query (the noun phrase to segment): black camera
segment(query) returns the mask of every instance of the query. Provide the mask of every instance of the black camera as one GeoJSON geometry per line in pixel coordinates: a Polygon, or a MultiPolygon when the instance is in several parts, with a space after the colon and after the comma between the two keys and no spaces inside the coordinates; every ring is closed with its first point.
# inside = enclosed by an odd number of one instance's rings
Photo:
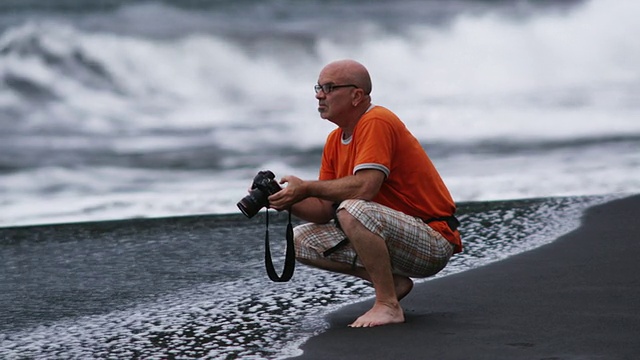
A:
{"type": "Polygon", "coordinates": [[[272,171],[267,170],[258,172],[258,173],[253,180],[251,190],[247,196],[240,200],[237,204],[238,207],[244,215],[250,218],[256,215],[259,210],[269,204],[268,199],[269,196],[278,192],[282,189],[275,179],[274,181],[275,176],[272,171]]]}

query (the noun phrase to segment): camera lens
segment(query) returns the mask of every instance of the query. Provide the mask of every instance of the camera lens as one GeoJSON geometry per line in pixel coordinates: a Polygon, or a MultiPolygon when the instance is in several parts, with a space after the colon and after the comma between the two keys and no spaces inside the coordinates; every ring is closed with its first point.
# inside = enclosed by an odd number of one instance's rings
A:
{"type": "Polygon", "coordinates": [[[240,202],[237,203],[237,206],[244,215],[249,218],[253,217],[256,213],[251,206],[251,204],[246,201],[247,200],[243,198],[240,202]]]}
{"type": "Polygon", "coordinates": [[[237,204],[238,207],[243,214],[249,218],[254,217],[263,206],[267,205],[267,198],[263,192],[259,189],[255,189],[251,191],[250,190],[249,194],[242,199],[237,204]]]}

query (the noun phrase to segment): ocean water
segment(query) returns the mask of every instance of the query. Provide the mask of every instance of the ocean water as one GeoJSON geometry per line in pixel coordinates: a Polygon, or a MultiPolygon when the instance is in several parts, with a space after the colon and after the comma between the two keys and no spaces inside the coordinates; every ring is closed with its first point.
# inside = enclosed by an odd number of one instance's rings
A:
{"type": "MultiPolygon", "coordinates": [[[[273,283],[268,280],[263,263],[264,212],[249,221],[241,214],[162,218],[5,228],[0,228],[0,359],[281,359],[301,354],[299,346],[310,337],[326,329],[325,315],[341,306],[372,298],[373,290],[362,281],[297,265],[292,281],[285,283],[273,283]]],[[[585,208],[610,200],[611,196],[562,197],[507,201],[463,203],[460,207],[461,233],[465,240],[465,251],[453,257],[449,264],[436,278],[472,269],[542,245],[575,228],[585,208]]],[[[285,215],[273,213],[270,223],[270,234],[275,264],[279,272],[283,264],[285,215]]]]}
{"type": "Polygon", "coordinates": [[[313,88],[322,65],[339,58],[354,58],[368,66],[374,82],[373,101],[395,111],[419,139],[443,175],[456,201],[469,201],[636,192],[640,189],[640,44],[631,34],[640,33],[640,4],[623,0],[535,2],[521,1],[241,1],[21,1],[0,4],[0,226],[198,214],[233,213],[257,171],[268,168],[280,176],[294,174],[304,178],[316,178],[322,145],[333,124],[318,117],[313,88]]]}
{"type": "Polygon", "coordinates": [[[335,125],[318,117],[313,89],[319,70],[330,60],[354,57],[369,68],[374,84],[373,101],[396,112],[423,144],[460,206],[466,248],[441,275],[470,269],[549,242],[578,225],[582,209],[609,199],[640,192],[640,44],[632,34],[640,34],[640,4],[628,0],[554,1],[280,1],[162,1],[19,0],[0,3],[0,293],[0,358],[280,358],[297,354],[297,345],[325,327],[322,317],[333,308],[373,294],[363,283],[299,267],[292,281],[279,287],[269,282],[262,267],[261,221],[237,218],[236,202],[245,196],[254,174],[261,169],[315,179],[325,138],[335,125]]]}

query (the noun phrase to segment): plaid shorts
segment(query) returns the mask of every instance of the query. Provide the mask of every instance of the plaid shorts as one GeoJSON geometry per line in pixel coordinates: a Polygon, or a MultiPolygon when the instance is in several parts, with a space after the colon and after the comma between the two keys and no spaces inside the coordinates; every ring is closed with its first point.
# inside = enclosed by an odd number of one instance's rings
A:
{"type": "MultiPolygon", "coordinates": [[[[359,221],[370,231],[384,239],[389,251],[393,273],[416,278],[427,277],[435,274],[445,267],[453,253],[453,244],[449,243],[441,234],[431,228],[420,219],[405,214],[374,202],[361,200],[344,200],[337,209],[343,209],[348,212],[359,221]]],[[[323,252],[333,247],[347,237],[332,221],[326,224],[318,224],[310,223],[297,226],[294,230],[296,257],[307,259],[315,259],[324,258],[323,252]]],[[[363,266],[349,242],[325,258],[334,261],[363,266]]]]}

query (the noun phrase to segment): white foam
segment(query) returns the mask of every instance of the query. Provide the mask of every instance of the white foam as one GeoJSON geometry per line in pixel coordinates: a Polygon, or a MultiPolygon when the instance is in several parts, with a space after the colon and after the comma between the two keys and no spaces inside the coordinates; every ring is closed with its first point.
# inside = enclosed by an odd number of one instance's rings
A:
{"type": "Polygon", "coordinates": [[[621,101],[637,104],[640,87],[640,44],[627,34],[640,32],[636,14],[640,15],[638,4],[624,1],[591,1],[564,13],[545,13],[515,21],[491,12],[480,15],[459,15],[448,28],[421,23],[391,34],[373,23],[359,22],[364,35],[355,43],[328,33],[315,39],[315,51],[322,56],[319,60],[293,40],[280,52],[247,48],[242,43],[212,32],[193,33],[175,38],[157,39],[119,33],[89,32],[55,21],[30,22],[2,34],[2,42],[28,43],[28,39],[37,39],[45,51],[72,63],[76,52],[105,69],[112,87],[97,86],[86,78],[86,65],[76,64],[75,75],[61,73],[58,67],[44,63],[37,53],[5,55],[1,63],[0,74],[12,74],[34,81],[61,97],[60,101],[39,111],[36,107],[26,116],[33,123],[65,122],[72,127],[94,132],[139,131],[146,129],[217,129],[216,141],[229,148],[249,139],[258,144],[289,143],[302,148],[321,144],[332,125],[318,118],[312,87],[324,62],[343,57],[355,57],[368,66],[374,80],[374,101],[399,113],[412,129],[425,127],[431,130],[416,131],[420,138],[439,137],[454,131],[463,140],[478,140],[500,136],[537,138],[550,136],[571,138],[579,136],[598,135],[603,131],[620,133],[640,131],[637,106],[620,108],[621,101]]]}
{"type": "MultiPolygon", "coordinates": [[[[300,355],[299,347],[304,341],[328,327],[323,316],[337,308],[373,296],[373,290],[361,281],[305,267],[297,267],[295,278],[289,283],[265,286],[266,278],[256,261],[243,267],[242,278],[217,283],[201,284],[195,287],[143,299],[121,310],[110,311],[104,314],[65,319],[17,331],[10,331],[0,335],[0,355],[7,358],[26,357],[36,359],[51,358],[141,357],[153,359],[169,356],[214,359],[237,358],[260,359],[277,359],[300,355]]],[[[548,199],[544,202],[512,208],[501,208],[461,216],[464,223],[467,251],[455,256],[447,267],[438,277],[469,270],[542,245],[577,227],[583,209],[613,198],[548,199]]]]}
{"type": "MultiPolygon", "coordinates": [[[[306,29],[318,25],[311,19],[295,24],[302,40],[287,31],[284,39],[264,38],[264,44],[257,47],[210,27],[173,36],[155,37],[139,32],[92,30],[55,18],[43,20],[36,18],[5,31],[0,37],[0,45],[8,49],[0,62],[0,75],[23,78],[54,94],[57,100],[42,103],[17,94],[8,87],[0,88],[0,102],[19,114],[6,125],[18,134],[3,141],[3,145],[40,154],[61,151],[101,150],[127,155],[203,147],[244,154],[220,157],[221,168],[190,173],[129,169],[55,169],[68,163],[1,175],[0,188],[4,189],[1,225],[46,221],[62,221],[236,211],[235,202],[246,194],[247,183],[258,169],[272,168],[279,175],[294,174],[304,178],[316,178],[319,159],[310,164],[290,165],[279,154],[258,167],[250,156],[288,148],[295,152],[321,147],[334,125],[318,116],[312,86],[323,63],[338,58],[353,57],[368,65],[374,81],[373,101],[394,110],[426,146],[435,142],[470,144],[486,142],[526,143],[640,135],[640,69],[640,43],[627,34],[638,32],[638,3],[617,1],[591,1],[563,12],[545,12],[514,20],[492,12],[459,15],[447,26],[416,22],[389,33],[383,25],[364,19],[348,25],[357,30],[352,38],[306,29]],[[56,56],[61,62],[46,62],[46,56],[56,56]]],[[[638,152],[607,151],[609,157],[595,156],[564,160],[570,153],[560,154],[549,161],[532,153],[521,159],[503,153],[448,157],[446,161],[435,160],[457,201],[640,191],[635,176],[638,152]]],[[[203,15],[156,5],[150,7],[152,13],[172,13],[182,24],[190,16],[202,26],[203,15]]],[[[146,7],[123,7],[114,17],[129,20],[144,16],[146,7]]]]}

